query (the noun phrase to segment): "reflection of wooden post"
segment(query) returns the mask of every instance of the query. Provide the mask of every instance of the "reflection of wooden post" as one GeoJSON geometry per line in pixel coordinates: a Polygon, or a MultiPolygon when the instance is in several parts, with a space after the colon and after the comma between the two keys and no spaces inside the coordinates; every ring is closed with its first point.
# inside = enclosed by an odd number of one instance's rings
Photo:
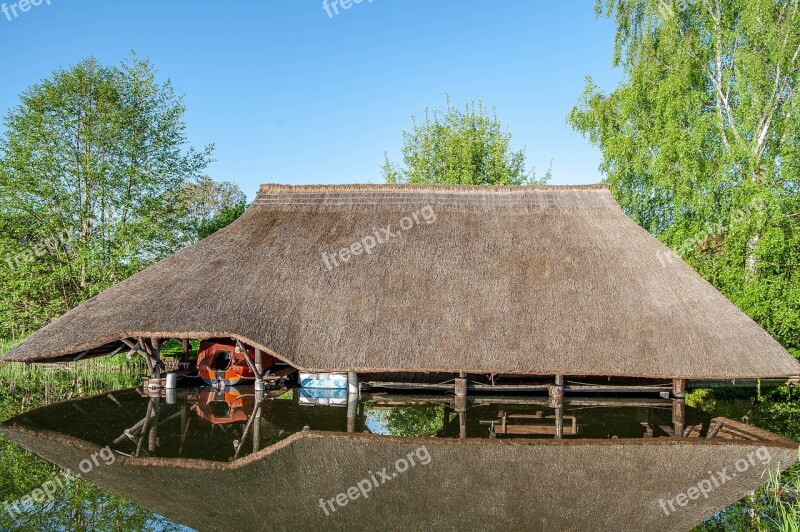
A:
{"type": "Polygon", "coordinates": [[[348,397],[347,420],[347,432],[351,433],[355,432],[356,418],[359,395],[359,388],[358,375],[354,372],[348,372],[348,397]]]}
{"type": "Polygon", "coordinates": [[[673,402],[673,406],[672,413],[674,429],[674,436],[679,438],[683,436],[686,414],[686,406],[684,401],[680,399],[675,399],[673,402]]]}
{"type": "MultiPolygon", "coordinates": [[[[256,409],[254,414],[255,418],[253,429],[253,452],[256,453],[260,451],[260,429],[262,414],[262,406],[264,399],[264,390],[256,390],[255,395],[256,409]]],[[[260,358],[257,353],[257,360],[260,358]]]]}
{"type": "MultiPolygon", "coordinates": [[[[144,441],[144,435],[148,430],[151,419],[152,418],[155,405],[155,398],[150,398],[148,403],[146,415],[142,423],[141,431],[138,438],[137,443],[137,447],[134,456],[136,457],[140,456],[144,441]]],[[[121,437],[119,440],[123,439],[121,437]]]]}
{"type": "Polygon", "coordinates": [[[467,394],[467,381],[465,372],[460,372],[459,377],[455,379],[454,391],[455,395],[455,410],[459,415],[459,439],[466,439],[467,435],[466,424],[467,394]]]}
{"type": "Polygon", "coordinates": [[[357,396],[352,395],[348,395],[347,418],[347,432],[351,433],[355,432],[356,418],[358,402],[357,396]]]}
{"type": "Polygon", "coordinates": [[[459,439],[466,439],[467,437],[466,415],[467,407],[467,397],[464,395],[456,395],[454,403],[455,403],[455,410],[459,417],[459,439]]]}
{"type": "Polygon", "coordinates": [[[555,439],[563,439],[563,408],[560,406],[555,408],[555,439]]]}
{"type": "Polygon", "coordinates": [[[184,402],[181,406],[180,417],[180,428],[182,437],[185,434],[187,429],[189,416],[188,404],[184,402]]]}
{"type": "Polygon", "coordinates": [[[686,379],[673,379],[673,397],[681,399],[685,397],[686,389],[686,379]]]}
{"type": "Polygon", "coordinates": [[[155,453],[157,446],[157,434],[159,414],[160,399],[157,398],[152,399],[154,408],[152,415],[153,419],[152,424],[149,431],[148,438],[148,451],[151,453],[155,453]]]}

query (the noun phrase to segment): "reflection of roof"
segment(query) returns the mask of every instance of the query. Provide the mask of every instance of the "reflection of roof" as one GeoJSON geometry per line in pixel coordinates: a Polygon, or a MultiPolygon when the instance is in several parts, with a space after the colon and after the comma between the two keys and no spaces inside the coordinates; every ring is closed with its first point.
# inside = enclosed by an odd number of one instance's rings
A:
{"type": "Polygon", "coordinates": [[[779,377],[800,373],[800,365],[785,349],[681,260],[624,214],[606,187],[498,187],[368,186],[292,187],[265,185],[248,211],[231,226],[124,281],[73,310],[10,350],[7,360],[39,361],[74,355],[105,346],[109,350],[123,337],[183,338],[233,336],[273,354],[299,368],[315,371],[464,371],[476,373],[504,373],[703,378],[779,377]],[[323,257],[356,244],[361,252],[329,270],[323,257]],[[365,252],[378,235],[387,240],[365,252]],[[397,237],[386,236],[376,228],[387,229],[397,237]]]}
{"type": "MultiPolygon", "coordinates": [[[[289,530],[302,523],[302,528],[399,530],[502,529],[595,530],[685,530],[706,519],[763,483],[761,463],[737,474],[734,481],[727,482],[667,517],[658,500],[673,498],[709,476],[708,472],[732,471],[735,463],[762,446],[768,446],[772,466],[784,468],[797,460],[797,447],[791,442],[719,441],[704,439],[584,440],[538,440],[516,443],[481,440],[410,439],[354,434],[308,432],[298,433],[272,447],[232,463],[171,459],[130,459],[121,455],[113,465],[96,468],[85,478],[173,520],[201,530],[251,529],[254,523],[269,523],[269,528],[289,530]],[[331,499],[386,467],[391,474],[397,461],[420,449],[423,444],[431,461],[426,465],[419,464],[372,490],[368,500],[356,500],[327,517],[320,506],[320,498],[331,499]]],[[[60,466],[77,469],[77,464],[98,447],[69,437],[7,425],[1,432],[25,447],[60,466]]]]}

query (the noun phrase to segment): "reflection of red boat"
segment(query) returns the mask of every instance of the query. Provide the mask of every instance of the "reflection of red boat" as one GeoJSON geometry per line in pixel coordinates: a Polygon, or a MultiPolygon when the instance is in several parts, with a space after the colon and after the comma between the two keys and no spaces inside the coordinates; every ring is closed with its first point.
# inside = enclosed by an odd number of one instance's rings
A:
{"type": "MultiPolygon", "coordinates": [[[[222,339],[216,338],[201,341],[197,365],[199,375],[207,384],[218,387],[224,387],[233,386],[241,382],[252,381],[256,377],[245,357],[249,357],[251,362],[255,363],[255,349],[251,347],[246,348],[246,354],[236,347],[236,342],[231,339],[222,339]]],[[[273,357],[262,353],[262,366],[265,371],[274,363],[273,357]]]]}
{"type": "Polygon", "coordinates": [[[244,395],[234,389],[225,390],[202,390],[196,405],[196,411],[198,416],[214,425],[220,425],[246,422],[253,413],[255,406],[255,398],[252,394],[244,395]]]}

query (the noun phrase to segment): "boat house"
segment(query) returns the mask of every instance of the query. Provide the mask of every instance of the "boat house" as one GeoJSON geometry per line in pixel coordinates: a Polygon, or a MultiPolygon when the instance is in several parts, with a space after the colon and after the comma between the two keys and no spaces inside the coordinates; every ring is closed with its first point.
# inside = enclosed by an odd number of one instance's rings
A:
{"type": "Polygon", "coordinates": [[[780,344],[660,242],[625,215],[606,186],[501,187],[385,185],[323,186],[264,185],[244,215],[225,229],[119,283],[57,319],[10,350],[5,360],[30,362],[65,361],[131,350],[142,352],[157,370],[159,346],[167,339],[232,338],[305,372],[351,372],[364,376],[453,374],[463,379],[478,375],[490,386],[504,376],[542,377],[562,386],[564,377],[580,377],[579,381],[633,378],[661,379],[674,383],[679,396],[687,379],[741,379],[800,375],[800,364],[780,344]]]}

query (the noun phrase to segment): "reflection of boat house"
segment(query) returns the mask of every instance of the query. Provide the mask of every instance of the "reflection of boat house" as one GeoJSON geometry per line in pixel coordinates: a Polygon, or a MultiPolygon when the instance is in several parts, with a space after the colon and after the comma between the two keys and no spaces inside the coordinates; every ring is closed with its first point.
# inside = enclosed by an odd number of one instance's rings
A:
{"type": "MultiPolygon", "coordinates": [[[[797,444],[776,435],[721,418],[702,420],[702,430],[688,438],[661,437],[597,439],[518,438],[501,443],[482,434],[480,438],[403,438],[356,433],[336,433],[301,429],[274,444],[249,450],[230,461],[225,454],[218,460],[142,454],[138,457],[120,455],[112,466],[95,468],[84,478],[173,520],[203,530],[253,529],[253,523],[268,523],[271,528],[288,529],[300,522],[303,528],[401,530],[412,528],[430,530],[518,529],[577,530],[688,530],[741,498],[766,481],[762,476],[765,467],[786,468],[797,460],[797,444]],[[424,445],[431,460],[372,490],[368,500],[357,500],[329,516],[320,509],[319,501],[347,490],[383,467],[392,465],[424,445]],[[770,464],[758,460],[737,474],[735,482],[721,483],[707,494],[668,515],[658,502],[672,500],[712,472],[729,471],[746,456],[761,455],[768,449],[770,464]],[[712,436],[707,429],[722,425],[712,436]]],[[[0,427],[4,435],[57,465],[77,471],[78,463],[105,443],[85,440],[87,434],[98,439],[97,430],[76,435],[76,423],[63,419],[82,415],[68,402],[28,413],[0,427]],[[59,431],[48,426],[47,421],[59,424],[59,431]]],[[[183,422],[165,415],[157,422],[163,446],[184,431],[183,422]]],[[[583,409],[577,404],[580,427],[591,427],[598,408],[583,409]]],[[[81,401],[88,413],[97,411],[86,404],[112,404],[104,395],[81,401]]],[[[518,404],[521,410],[545,411],[546,406],[530,401],[518,404]]],[[[318,407],[321,412],[345,417],[344,409],[318,407]]],[[[228,451],[233,454],[231,443],[243,441],[238,433],[229,435],[228,451]]],[[[115,415],[125,416],[130,409],[117,408],[115,415]]],[[[129,407],[130,394],[117,399],[129,407]]],[[[115,435],[118,426],[106,431],[115,435]]],[[[690,417],[688,424],[700,426],[690,417]]]]}
{"type": "Polygon", "coordinates": [[[37,362],[83,358],[132,349],[143,354],[157,371],[160,345],[167,339],[231,337],[304,371],[360,373],[365,381],[380,375],[413,375],[405,381],[434,384],[424,376],[444,371],[447,378],[437,384],[459,392],[484,386],[555,387],[555,395],[589,386],[601,391],[631,378],[648,378],[651,385],[670,383],[680,397],[688,379],[735,379],[800,375],[800,364],[779,344],[683,262],[624,214],[606,187],[463,187],[373,186],[290,187],[266,185],[244,215],[231,226],[124,281],[64,315],[9,351],[6,360],[37,362]],[[526,376],[529,380],[513,381],[510,376],[526,376]]]}

